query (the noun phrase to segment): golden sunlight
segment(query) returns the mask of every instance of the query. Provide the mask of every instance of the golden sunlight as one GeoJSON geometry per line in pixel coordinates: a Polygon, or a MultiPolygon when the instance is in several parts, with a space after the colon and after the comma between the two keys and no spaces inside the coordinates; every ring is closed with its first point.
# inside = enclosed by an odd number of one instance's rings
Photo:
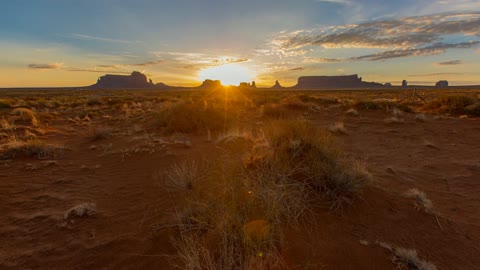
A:
{"type": "Polygon", "coordinates": [[[216,80],[221,80],[222,84],[227,86],[230,85],[238,85],[242,82],[248,82],[252,81],[255,77],[254,72],[243,66],[239,64],[229,64],[207,68],[199,72],[199,77],[201,81],[209,79],[216,80]]]}

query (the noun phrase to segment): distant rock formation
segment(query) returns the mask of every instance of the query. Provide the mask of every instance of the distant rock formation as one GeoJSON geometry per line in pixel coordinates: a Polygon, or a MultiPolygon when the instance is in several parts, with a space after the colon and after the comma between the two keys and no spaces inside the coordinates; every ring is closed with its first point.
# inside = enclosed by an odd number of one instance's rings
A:
{"type": "Polygon", "coordinates": [[[270,88],[273,89],[282,89],[283,88],[280,84],[278,80],[274,83],[276,84],[272,87],[270,88]]]}
{"type": "Polygon", "coordinates": [[[147,76],[137,71],[133,71],[131,75],[114,75],[108,74],[99,78],[96,84],[95,84],[90,87],[97,88],[151,88],[155,86],[151,80],[147,81],[147,76]]]}
{"type": "Polygon", "coordinates": [[[210,80],[208,79],[204,81],[198,88],[203,89],[213,90],[223,88],[224,86],[222,85],[220,80],[210,80]]]}
{"type": "Polygon", "coordinates": [[[442,81],[438,81],[435,86],[438,87],[448,87],[449,85],[448,81],[444,80],[440,80],[442,81]]]}
{"type": "Polygon", "coordinates": [[[405,80],[403,80],[402,83],[402,87],[404,88],[408,87],[408,82],[405,80]]]}
{"type": "Polygon", "coordinates": [[[390,83],[385,83],[384,86],[387,87],[392,87],[392,84],[390,83]]]}
{"type": "Polygon", "coordinates": [[[360,88],[381,87],[382,84],[371,82],[363,82],[361,77],[355,74],[356,75],[336,76],[311,76],[299,77],[297,85],[293,88],[302,89],[323,89],[346,88],[360,88]]]}

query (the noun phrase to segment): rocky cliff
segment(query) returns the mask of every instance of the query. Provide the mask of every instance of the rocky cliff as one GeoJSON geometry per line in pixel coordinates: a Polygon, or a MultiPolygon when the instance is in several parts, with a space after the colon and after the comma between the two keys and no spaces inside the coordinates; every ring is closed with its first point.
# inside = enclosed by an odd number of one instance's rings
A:
{"type": "Polygon", "coordinates": [[[152,81],[147,79],[146,75],[136,71],[135,71],[130,75],[114,75],[108,74],[99,78],[96,84],[92,85],[93,88],[151,88],[155,86],[152,81]]]}
{"type": "Polygon", "coordinates": [[[361,77],[355,74],[356,75],[338,76],[311,76],[299,77],[297,85],[293,88],[302,89],[324,89],[347,88],[362,88],[381,87],[382,85],[378,83],[368,82],[363,82],[361,77]]]}

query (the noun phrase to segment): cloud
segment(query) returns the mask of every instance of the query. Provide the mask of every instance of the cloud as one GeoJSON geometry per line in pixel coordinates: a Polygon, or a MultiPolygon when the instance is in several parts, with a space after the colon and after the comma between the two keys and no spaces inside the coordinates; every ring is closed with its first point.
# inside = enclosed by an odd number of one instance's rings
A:
{"type": "Polygon", "coordinates": [[[430,46],[419,48],[396,49],[394,50],[384,51],[379,53],[366,55],[358,57],[353,57],[348,60],[356,61],[363,60],[376,61],[385,60],[404,57],[419,56],[426,56],[437,55],[445,53],[449,49],[464,49],[471,48],[480,44],[480,41],[473,41],[471,42],[455,43],[453,44],[437,43],[430,46]]]}
{"type": "Polygon", "coordinates": [[[451,60],[453,61],[440,62],[435,64],[442,66],[457,65],[463,64],[463,61],[459,60],[451,60]]]}
{"type": "Polygon", "coordinates": [[[463,75],[466,73],[457,73],[451,72],[453,73],[437,73],[425,74],[421,74],[407,75],[410,77],[422,77],[439,76],[448,76],[459,75],[463,75]]]}
{"type": "Polygon", "coordinates": [[[329,3],[339,4],[348,5],[352,5],[353,3],[352,1],[346,0],[317,0],[314,2],[329,3]]]}
{"type": "Polygon", "coordinates": [[[303,61],[306,63],[335,63],[347,61],[345,59],[329,58],[308,58],[303,61]]]}
{"type": "MultiPolygon", "coordinates": [[[[449,38],[455,36],[460,45],[480,41],[480,12],[468,12],[466,13],[448,13],[374,21],[358,24],[324,27],[311,30],[299,30],[288,33],[282,33],[270,42],[270,55],[293,57],[306,54],[313,48],[331,49],[336,48],[361,48],[390,49],[378,54],[379,60],[414,55],[429,55],[441,53],[450,47],[445,47],[449,38]]],[[[375,55],[364,56],[364,60],[375,60],[375,55]]],[[[461,46],[457,48],[471,48],[471,46],[461,46]]]]}
{"type": "Polygon", "coordinates": [[[157,61],[152,61],[141,63],[134,64],[130,64],[130,66],[134,66],[141,67],[150,66],[157,65],[163,63],[162,59],[157,61]]]}
{"type": "Polygon", "coordinates": [[[52,69],[59,69],[63,67],[63,63],[53,63],[49,64],[30,64],[29,63],[28,68],[33,69],[45,70],[52,69]]]}
{"type": "Polygon", "coordinates": [[[129,44],[130,43],[139,43],[139,41],[132,41],[116,39],[102,37],[87,35],[75,33],[70,35],[72,36],[71,37],[78,39],[87,40],[100,41],[104,42],[119,43],[129,44]]]}
{"type": "Polygon", "coordinates": [[[291,71],[302,71],[306,69],[303,67],[297,67],[299,68],[293,68],[289,70],[291,71]]]}
{"type": "Polygon", "coordinates": [[[131,73],[132,72],[122,71],[102,70],[92,69],[74,68],[67,68],[69,69],[65,69],[65,71],[76,72],[90,72],[94,73],[111,74],[119,74],[130,75],[131,73]]]}

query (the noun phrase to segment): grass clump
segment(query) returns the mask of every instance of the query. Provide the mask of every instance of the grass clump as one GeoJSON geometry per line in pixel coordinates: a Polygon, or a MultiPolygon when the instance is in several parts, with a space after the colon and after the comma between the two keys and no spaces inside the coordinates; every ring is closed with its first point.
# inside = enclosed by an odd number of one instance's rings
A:
{"type": "Polygon", "coordinates": [[[56,159],[62,158],[64,154],[64,147],[57,146],[43,143],[37,140],[32,140],[28,141],[17,141],[4,145],[0,149],[0,159],[9,159],[17,157],[34,157],[41,160],[56,159]]]}
{"type": "Polygon", "coordinates": [[[267,104],[263,106],[263,108],[262,115],[270,118],[277,119],[285,119],[292,118],[295,116],[294,115],[291,110],[284,106],[279,104],[267,104]]]}
{"type": "Polygon", "coordinates": [[[441,113],[446,113],[454,115],[471,114],[471,115],[480,116],[480,106],[474,98],[464,95],[444,95],[438,97],[431,101],[427,103],[423,106],[423,110],[430,112],[441,113]]]}
{"type": "Polygon", "coordinates": [[[432,211],[433,205],[432,200],[428,199],[425,193],[415,188],[408,190],[405,195],[405,196],[409,198],[413,198],[415,201],[414,203],[416,208],[421,209],[428,213],[432,211]]]}
{"type": "Polygon", "coordinates": [[[380,99],[378,100],[369,100],[357,101],[353,103],[353,108],[360,111],[377,111],[381,110],[390,111],[394,111],[395,109],[400,111],[410,113],[414,111],[408,106],[407,105],[388,100],[380,99]]]}
{"type": "Polygon", "coordinates": [[[221,130],[231,124],[231,120],[228,116],[224,109],[219,106],[207,104],[198,104],[190,102],[179,102],[175,103],[169,103],[159,111],[156,117],[156,126],[163,128],[164,132],[169,133],[192,133],[212,131],[212,132],[221,130]]]}
{"type": "Polygon", "coordinates": [[[12,110],[11,114],[16,116],[17,120],[27,121],[30,122],[33,127],[38,127],[40,123],[36,115],[36,113],[29,109],[25,108],[17,108],[13,110],[12,110]]]}
{"type": "Polygon", "coordinates": [[[5,99],[0,99],[0,109],[8,109],[12,107],[13,105],[13,101],[5,99]]]}
{"type": "Polygon", "coordinates": [[[205,178],[206,173],[208,170],[208,166],[205,164],[199,164],[194,161],[186,161],[179,164],[174,164],[170,169],[165,171],[164,175],[166,187],[171,190],[184,191],[198,189],[199,187],[199,182],[205,178]]]}
{"type": "Polygon", "coordinates": [[[313,192],[327,198],[331,203],[330,210],[341,209],[353,203],[354,199],[359,196],[362,187],[370,181],[371,177],[362,164],[348,161],[331,133],[327,130],[319,129],[304,121],[283,120],[272,123],[265,131],[265,136],[268,143],[267,151],[261,148],[250,155],[246,161],[246,168],[262,168],[272,166],[278,175],[283,175],[291,183],[303,183],[313,192]]]}

